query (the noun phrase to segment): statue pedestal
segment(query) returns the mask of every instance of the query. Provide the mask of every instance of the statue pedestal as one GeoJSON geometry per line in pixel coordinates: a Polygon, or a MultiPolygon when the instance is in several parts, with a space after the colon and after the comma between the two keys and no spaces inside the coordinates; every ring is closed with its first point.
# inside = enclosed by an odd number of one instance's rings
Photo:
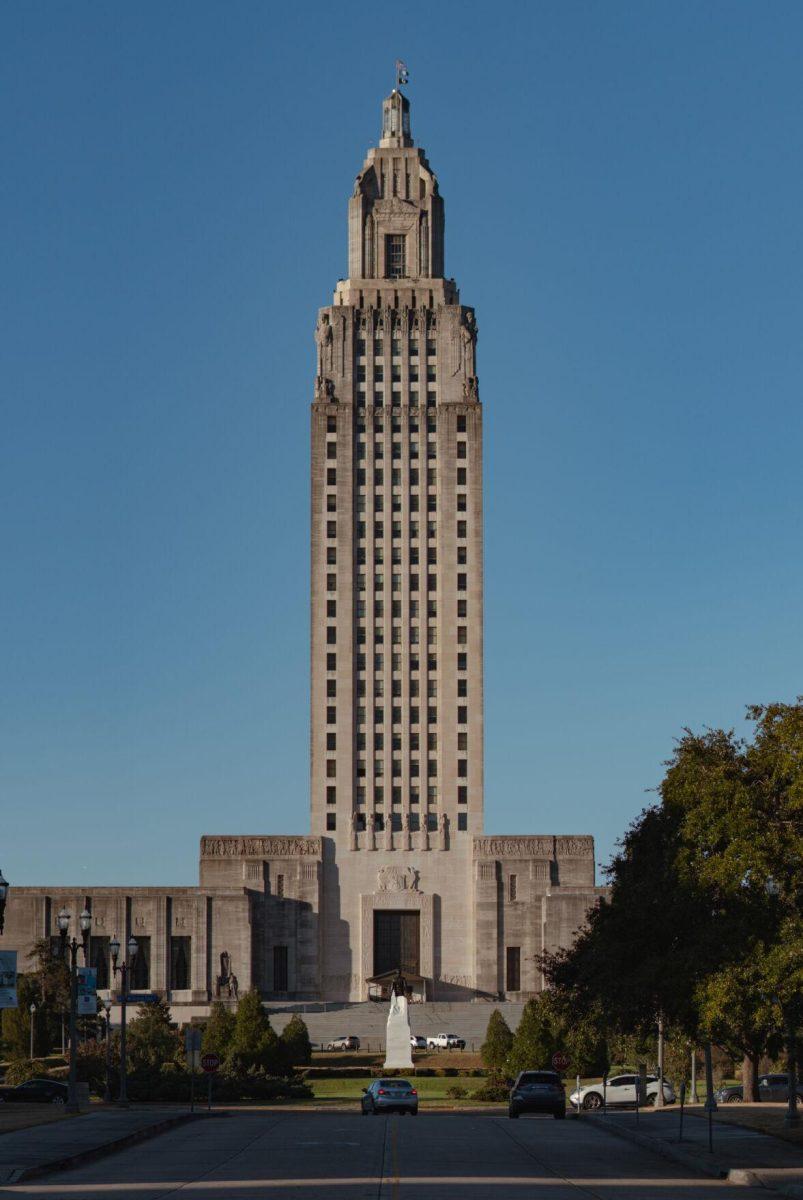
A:
{"type": "Polygon", "coordinates": [[[393,994],[391,998],[386,1031],[386,1051],[384,1069],[412,1069],[411,1045],[410,1040],[411,1035],[409,1019],[407,997],[393,994]]]}

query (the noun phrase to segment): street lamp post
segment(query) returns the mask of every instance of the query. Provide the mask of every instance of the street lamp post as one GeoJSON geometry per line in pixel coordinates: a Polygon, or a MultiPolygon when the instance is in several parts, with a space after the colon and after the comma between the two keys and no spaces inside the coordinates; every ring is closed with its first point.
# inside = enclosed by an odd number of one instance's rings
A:
{"type": "Polygon", "coordinates": [[[127,948],[127,958],[118,967],[118,959],[121,946],[116,934],[110,941],[110,948],[114,975],[120,974],[122,991],[121,1006],[120,1051],[120,1089],[117,1103],[123,1107],[128,1107],[127,1088],[126,1028],[127,1014],[127,1001],[128,979],[129,970],[133,970],[138,950],[138,943],[132,934],[129,938],[127,948]]]}
{"type": "Polygon", "coordinates": [[[36,1011],[36,1004],[32,1001],[29,1008],[30,1018],[30,1059],[33,1063],[34,1055],[34,1019],[36,1011]]]}
{"type": "Polygon", "coordinates": [[[105,1015],[106,1071],[105,1087],[103,1099],[105,1103],[111,1103],[111,1028],[110,1023],[111,1001],[110,997],[103,1000],[105,1015]]]}
{"type": "Polygon", "coordinates": [[[3,934],[4,924],[4,917],[9,888],[9,882],[3,877],[2,870],[0,870],[0,934],[3,934]]]}
{"type": "Polygon", "coordinates": [[[71,915],[65,908],[61,908],[57,920],[63,956],[65,948],[70,952],[70,1000],[69,1023],[69,1041],[70,1045],[67,1112],[78,1112],[77,1089],[77,1039],[76,1020],[77,998],[77,959],[78,949],[82,948],[85,965],[88,958],[89,936],[92,920],[91,915],[85,907],[80,915],[79,922],[82,940],[80,943],[73,937],[69,943],[67,939],[71,915]]]}

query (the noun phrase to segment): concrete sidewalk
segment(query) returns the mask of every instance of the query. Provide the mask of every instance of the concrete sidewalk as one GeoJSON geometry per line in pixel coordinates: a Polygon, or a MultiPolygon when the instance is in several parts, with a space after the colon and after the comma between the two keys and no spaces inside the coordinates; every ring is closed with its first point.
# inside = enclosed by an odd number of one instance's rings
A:
{"type": "Polygon", "coordinates": [[[207,1113],[191,1114],[185,1109],[152,1106],[132,1107],[128,1109],[101,1108],[44,1125],[38,1125],[3,1134],[0,1138],[0,1184],[14,1183],[91,1160],[161,1133],[168,1129],[195,1119],[207,1119],[207,1113]]]}
{"type": "Polygon", "coordinates": [[[713,1152],[708,1151],[708,1118],[698,1110],[685,1113],[681,1141],[679,1125],[679,1105],[662,1110],[649,1109],[637,1115],[634,1111],[608,1112],[607,1117],[583,1113],[579,1120],[591,1120],[610,1132],[653,1150],[664,1157],[737,1184],[759,1185],[784,1195],[803,1200],[803,1156],[799,1148],[766,1134],[725,1122],[713,1121],[713,1152]]]}

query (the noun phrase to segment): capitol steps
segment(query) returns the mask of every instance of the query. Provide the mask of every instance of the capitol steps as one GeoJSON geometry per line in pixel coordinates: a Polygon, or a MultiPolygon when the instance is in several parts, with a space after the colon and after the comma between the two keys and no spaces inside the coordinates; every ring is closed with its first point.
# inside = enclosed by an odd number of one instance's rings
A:
{"type": "MultiPolygon", "coordinates": [[[[360,1038],[363,1050],[383,1049],[388,1008],[387,1003],[365,1002],[348,1003],[298,1002],[267,1002],[264,1006],[268,1012],[274,1029],[279,1033],[297,1012],[307,1025],[312,1043],[317,1046],[344,1035],[355,1035],[360,1038]]],[[[502,1013],[512,1030],[516,1029],[524,1006],[523,1002],[429,1002],[410,1006],[411,1029],[414,1034],[426,1037],[442,1032],[453,1033],[466,1040],[466,1050],[478,1050],[484,1039],[489,1018],[495,1007],[502,1013]]]]}

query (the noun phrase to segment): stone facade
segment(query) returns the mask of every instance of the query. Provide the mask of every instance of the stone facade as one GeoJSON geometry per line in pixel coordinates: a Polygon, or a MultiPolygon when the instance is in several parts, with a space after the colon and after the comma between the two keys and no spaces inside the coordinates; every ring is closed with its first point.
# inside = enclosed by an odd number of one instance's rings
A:
{"type": "Polygon", "coordinates": [[[75,915],[87,904],[93,915],[92,955],[103,975],[110,935],[136,936],[143,947],[136,989],[162,991],[185,1013],[253,985],[268,999],[360,1000],[368,996],[371,978],[399,965],[421,978],[428,999],[522,998],[541,990],[538,954],[569,943],[602,890],[596,887],[592,837],[484,835],[482,410],[476,367],[477,321],[444,271],[444,207],[436,177],[411,135],[408,100],[396,90],[383,103],[381,143],[369,152],[348,205],[349,277],[338,283],[332,304],[320,310],[316,330],[317,360],[311,418],[311,835],[208,835],[201,838],[199,888],[11,889],[4,944],[27,952],[38,937],[57,937],[56,916],[63,904],[75,915]]]}

